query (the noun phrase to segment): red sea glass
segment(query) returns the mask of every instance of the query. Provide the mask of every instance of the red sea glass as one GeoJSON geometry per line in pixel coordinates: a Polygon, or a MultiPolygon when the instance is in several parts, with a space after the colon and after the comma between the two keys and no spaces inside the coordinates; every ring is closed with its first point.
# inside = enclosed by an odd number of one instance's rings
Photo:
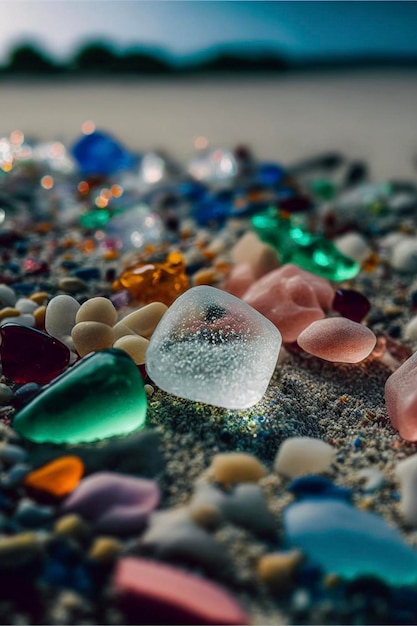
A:
{"type": "Polygon", "coordinates": [[[366,317],[371,307],[369,300],[361,293],[355,290],[349,289],[338,289],[335,293],[335,295],[332,306],[333,310],[339,313],[344,317],[359,323],[366,317]]]}
{"type": "Polygon", "coordinates": [[[41,384],[48,383],[60,374],[68,364],[70,359],[70,351],[63,343],[47,334],[35,329],[14,323],[8,323],[0,327],[1,342],[0,347],[0,356],[3,374],[14,382],[23,384],[30,382],[41,384]]]}

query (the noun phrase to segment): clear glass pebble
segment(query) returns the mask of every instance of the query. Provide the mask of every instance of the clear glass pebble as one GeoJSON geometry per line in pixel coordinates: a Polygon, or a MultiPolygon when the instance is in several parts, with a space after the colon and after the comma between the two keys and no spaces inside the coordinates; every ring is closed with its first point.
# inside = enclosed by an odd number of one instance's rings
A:
{"type": "Polygon", "coordinates": [[[146,369],[153,382],[166,392],[188,399],[230,409],[240,409],[250,407],[262,399],[275,368],[282,340],[278,329],[262,315],[238,298],[218,289],[207,286],[199,286],[190,289],[176,300],[162,318],[151,338],[146,357],[146,369]]]}

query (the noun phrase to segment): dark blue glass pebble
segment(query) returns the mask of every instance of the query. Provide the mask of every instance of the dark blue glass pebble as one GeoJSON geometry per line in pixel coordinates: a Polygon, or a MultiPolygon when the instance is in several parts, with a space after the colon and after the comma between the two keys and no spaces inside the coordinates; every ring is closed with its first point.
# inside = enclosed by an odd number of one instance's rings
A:
{"type": "Polygon", "coordinates": [[[99,268],[95,267],[83,267],[85,268],[80,268],[74,271],[73,275],[82,280],[86,281],[95,280],[99,280],[101,276],[99,268]]]}
{"type": "Polygon", "coordinates": [[[285,171],[283,167],[278,164],[272,163],[264,163],[259,165],[257,173],[257,180],[262,184],[269,186],[275,185],[281,181],[285,176],[285,171]]]}
{"type": "Polygon", "coordinates": [[[118,142],[109,135],[100,131],[96,131],[88,135],[83,135],[72,147],[71,151],[80,168],[81,172],[88,175],[107,175],[115,173],[119,171],[129,169],[133,167],[138,160],[131,154],[118,142]]]}

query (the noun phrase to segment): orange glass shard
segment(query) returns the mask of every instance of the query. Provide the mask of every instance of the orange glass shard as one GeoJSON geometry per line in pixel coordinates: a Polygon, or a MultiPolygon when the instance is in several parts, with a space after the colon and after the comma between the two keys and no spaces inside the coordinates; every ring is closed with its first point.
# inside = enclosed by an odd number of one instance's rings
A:
{"type": "Polygon", "coordinates": [[[168,306],[172,304],[177,297],[186,291],[190,288],[189,280],[185,272],[186,268],[185,262],[183,256],[178,252],[171,252],[167,257],[165,263],[141,262],[125,270],[114,282],[112,286],[114,291],[119,291],[125,288],[129,292],[132,298],[144,305],[156,301],[162,302],[168,306]]]}
{"type": "Polygon", "coordinates": [[[59,497],[65,496],[73,491],[79,483],[84,473],[84,465],[80,458],[76,456],[63,456],[47,464],[40,468],[29,473],[26,477],[24,483],[26,487],[30,487],[50,494],[59,497]]]}

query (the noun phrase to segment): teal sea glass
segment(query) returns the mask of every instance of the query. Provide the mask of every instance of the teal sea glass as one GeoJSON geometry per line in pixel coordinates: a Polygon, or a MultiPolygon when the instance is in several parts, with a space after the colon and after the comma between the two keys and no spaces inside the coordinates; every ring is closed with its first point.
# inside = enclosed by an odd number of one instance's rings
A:
{"type": "Polygon", "coordinates": [[[116,349],[110,349],[97,352],[85,358],[65,373],[57,378],[17,414],[14,419],[13,427],[22,437],[39,443],[46,442],[61,444],[71,444],[96,441],[119,435],[124,435],[144,427],[146,419],[147,401],[142,377],[133,361],[126,353],[116,349]]]}

